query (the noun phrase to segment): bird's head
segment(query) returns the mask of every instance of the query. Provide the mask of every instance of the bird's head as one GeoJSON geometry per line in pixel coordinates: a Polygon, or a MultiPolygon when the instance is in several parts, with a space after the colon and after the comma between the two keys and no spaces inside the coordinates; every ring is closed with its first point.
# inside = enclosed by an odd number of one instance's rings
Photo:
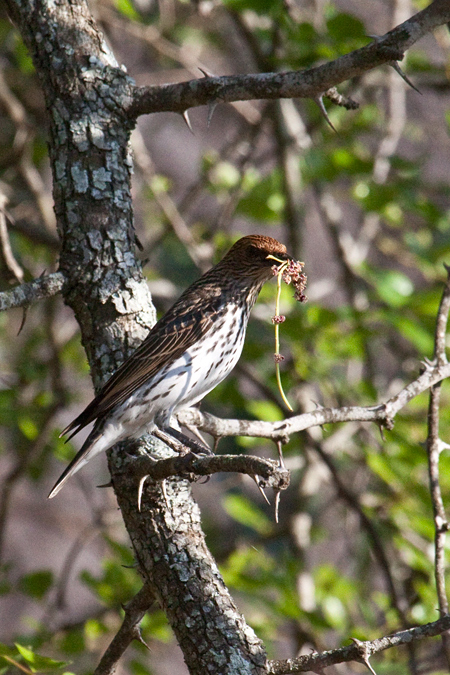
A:
{"type": "Polygon", "coordinates": [[[291,256],[287,254],[285,245],[270,237],[261,235],[248,235],[238,240],[231,248],[222,260],[221,265],[225,265],[233,275],[247,281],[251,279],[258,283],[264,282],[272,277],[273,273],[272,269],[274,265],[278,266],[289,260],[294,260],[291,256]]]}

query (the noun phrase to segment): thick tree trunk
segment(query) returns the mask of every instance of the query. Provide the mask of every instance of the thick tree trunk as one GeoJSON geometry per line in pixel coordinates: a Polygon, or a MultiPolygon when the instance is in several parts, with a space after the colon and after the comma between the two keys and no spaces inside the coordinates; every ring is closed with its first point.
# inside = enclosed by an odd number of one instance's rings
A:
{"type": "MultiPolygon", "coordinates": [[[[118,65],[99,32],[84,0],[52,2],[7,0],[8,9],[32,55],[44,92],[48,113],[56,216],[62,243],[60,268],[65,277],[64,294],[66,303],[72,307],[79,322],[95,385],[97,389],[142,339],[154,321],[155,314],[139,261],[136,257],[130,186],[131,161],[128,150],[130,124],[123,111],[129,108],[134,84],[118,65]]],[[[187,481],[175,480],[167,484],[165,495],[160,484],[147,482],[141,512],[137,510],[137,479],[125,471],[130,456],[123,454],[123,445],[110,452],[109,461],[113,484],[136,555],[141,575],[159,600],[178,639],[191,673],[254,674],[266,672],[264,648],[235,607],[204,541],[199,514],[187,481]]],[[[170,451],[154,439],[148,439],[148,445],[159,457],[170,451]]]]}

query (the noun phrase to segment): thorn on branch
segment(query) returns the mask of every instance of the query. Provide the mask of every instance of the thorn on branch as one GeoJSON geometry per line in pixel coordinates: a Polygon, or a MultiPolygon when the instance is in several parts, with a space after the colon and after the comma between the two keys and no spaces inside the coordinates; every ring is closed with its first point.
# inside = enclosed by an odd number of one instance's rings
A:
{"type": "Polygon", "coordinates": [[[215,77],[214,76],[214,74],[210,71],[208,71],[202,67],[198,67],[198,68],[205,78],[215,77]]]}
{"type": "Polygon", "coordinates": [[[411,88],[421,95],[422,95],[422,92],[416,87],[402,70],[396,61],[392,61],[387,65],[390,65],[400,76],[411,88]]]}
{"type": "Polygon", "coordinates": [[[137,248],[140,252],[144,251],[144,247],[142,243],[136,233],[134,235],[134,241],[137,248]]]}
{"type": "Polygon", "coordinates": [[[139,626],[135,626],[135,627],[132,631],[132,638],[143,645],[148,651],[152,651],[148,645],[145,641],[142,636],[141,630],[140,630],[139,626]]]}
{"type": "Polygon", "coordinates": [[[437,448],[438,454],[441,454],[443,451],[448,450],[450,449],[450,444],[446,443],[446,442],[439,438],[437,441],[437,448]]]}
{"type": "Polygon", "coordinates": [[[141,509],[142,497],[144,485],[146,481],[149,476],[148,473],[140,478],[138,488],[138,501],[137,499],[138,505],[138,512],[141,512],[141,509]]]}
{"type": "Polygon", "coordinates": [[[313,99],[317,104],[322,114],[326,121],[335,133],[337,133],[337,131],[331,122],[323,102],[323,94],[318,97],[313,99]]]}
{"type": "Polygon", "coordinates": [[[189,116],[188,110],[186,110],[182,113],[181,113],[184,120],[190,132],[194,135],[195,135],[193,130],[189,116]]]}
{"type": "Polygon", "coordinates": [[[314,405],[316,410],[323,410],[324,408],[324,406],[319,402],[312,399],[311,400],[311,401],[314,405]]]}
{"type": "Polygon", "coordinates": [[[425,357],[424,358],[421,362],[420,361],[422,367],[420,370],[420,374],[422,374],[425,372],[431,372],[437,365],[437,359],[435,358],[431,360],[429,358],[425,357]]]}
{"type": "Polygon", "coordinates": [[[256,475],[252,475],[254,476],[251,476],[255,482],[261,494],[268,505],[270,506],[270,502],[267,496],[264,491],[265,484],[263,480],[258,476],[256,475]]]}
{"type": "Polygon", "coordinates": [[[212,119],[213,115],[218,104],[218,102],[217,101],[213,101],[208,104],[207,126],[208,130],[209,129],[212,119]]]}
{"type": "Polygon", "coordinates": [[[281,491],[279,490],[275,490],[275,509],[274,516],[276,524],[280,523],[279,522],[279,508],[281,496],[281,491]]]}
{"type": "Polygon", "coordinates": [[[279,458],[279,464],[280,468],[285,469],[286,469],[286,464],[285,466],[282,448],[282,442],[279,440],[277,440],[276,444],[277,446],[279,458]]]}
{"type": "Polygon", "coordinates": [[[350,638],[358,649],[358,654],[359,658],[364,665],[368,668],[372,675],[377,675],[375,671],[371,665],[369,660],[371,653],[370,644],[366,642],[360,640],[356,638],[350,638]]]}
{"type": "Polygon", "coordinates": [[[24,328],[28,314],[28,312],[29,306],[24,306],[23,309],[21,324],[20,325],[17,333],[17,337],[21,333],[23,328],[24,328]]]}

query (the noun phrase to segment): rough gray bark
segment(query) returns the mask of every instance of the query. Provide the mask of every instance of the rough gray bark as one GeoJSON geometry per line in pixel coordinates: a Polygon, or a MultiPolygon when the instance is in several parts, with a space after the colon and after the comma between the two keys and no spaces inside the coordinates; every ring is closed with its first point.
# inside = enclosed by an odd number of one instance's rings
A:
{"type": "MultiPolygon", "coordinates": [[[[7,0],[8,10],[30,51],[43,88],[48,114],[50,155],[53,173],[55,209],[62,245],[60,269],[66,280],[63,293],[66,302],[74,311],[79,322],[95,386],[99,386],[143,338],[154,321],[155,314],[135,249],[130,183],[131,160],[128,151],[128,141],[132,124],[122,112],[129,107],[133,83],[116,62],[95,25],[84,0],[36,3],[7,0]]],[[[114,487],[137,558],[141,575],[148,583],[164,609],[182,648],[191,674],[210,672],[253,674],[266,672],[264,647],[238,612],[206,547],[198,510],[186,480],[175,480],[167,486],[167,503],[160,486],[147,483],[142,512],[137,511],[137,478],[122,471],[128,460],[121,445],[118,451],[110,453],[109,462],[114,487]]],[[[160,457],[169,452],[158,442],[160,457]]]]}

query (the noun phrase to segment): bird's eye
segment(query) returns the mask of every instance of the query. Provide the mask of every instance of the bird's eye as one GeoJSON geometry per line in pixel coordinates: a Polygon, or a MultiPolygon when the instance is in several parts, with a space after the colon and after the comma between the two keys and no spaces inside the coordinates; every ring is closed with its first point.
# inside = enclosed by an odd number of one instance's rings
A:
{"type": "Polygon", "coordinates": [[[266,257],[264,251],[260,249],[253,246],[251,246],[248,250],[249,255],[252,259],[257,260],[261,260],[265,258],[266,257]]]}

